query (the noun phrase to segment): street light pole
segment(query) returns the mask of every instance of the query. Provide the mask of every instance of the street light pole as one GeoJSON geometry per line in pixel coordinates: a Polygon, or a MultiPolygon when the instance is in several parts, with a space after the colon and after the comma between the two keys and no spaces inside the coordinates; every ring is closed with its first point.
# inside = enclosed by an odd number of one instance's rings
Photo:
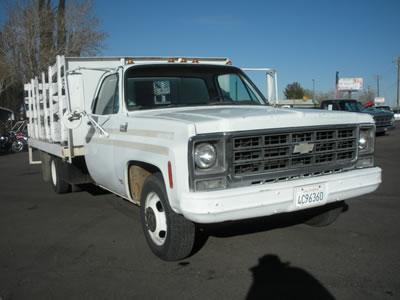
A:
{"type": "Polygon", "coordinates": [[[397,108],[399,108],[400,106],[400,57],[397,57],[397,108]]]}

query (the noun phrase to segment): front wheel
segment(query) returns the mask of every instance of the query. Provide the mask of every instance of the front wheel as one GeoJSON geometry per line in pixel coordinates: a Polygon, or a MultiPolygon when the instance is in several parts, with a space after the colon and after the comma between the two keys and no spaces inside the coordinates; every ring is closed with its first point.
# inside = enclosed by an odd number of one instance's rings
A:
{"type": "Polygon", "coordinates": [[[160,174],[155,174],[148,177],[145,182],[143,188],[140,201],[141,205],[140,213],[143,230],[148,244],[153,253],[162,259],[168,261],[173,261],[182,259],[188,256],[191,252],[194,244],[195,234],[195,224],[187,220],[181,215],[175,213],[171,208],[169,204],[168,199],[163,180],[160,174]]]}

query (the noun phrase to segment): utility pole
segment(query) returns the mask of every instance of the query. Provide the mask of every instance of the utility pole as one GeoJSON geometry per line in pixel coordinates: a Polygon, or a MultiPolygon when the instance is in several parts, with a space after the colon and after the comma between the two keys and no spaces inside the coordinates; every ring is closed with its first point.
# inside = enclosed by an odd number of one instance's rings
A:
{"type": "Polygon", "coordinates": [[[339,71],[336,71],[335,82],[335,97],[336,99],[339,98],[338,81],[339,83],[339,71]]]}
{"type": "Polygon", "coordinates": [[[312,98],[313,96],[313,101],[315,101],[315,79],[312,79],[313,87],[313,91],[312,98]]]}
{"type": "Polygon", "coordinates": [[[400,57],[397,57],[397,108],[399,108],[400,106],[400,57]]]}
{"type": "Polygon", "coordinates": [[[380,75],[376,75],[377,87],[377,97],[381,96],[380,95],[380,75]]]}

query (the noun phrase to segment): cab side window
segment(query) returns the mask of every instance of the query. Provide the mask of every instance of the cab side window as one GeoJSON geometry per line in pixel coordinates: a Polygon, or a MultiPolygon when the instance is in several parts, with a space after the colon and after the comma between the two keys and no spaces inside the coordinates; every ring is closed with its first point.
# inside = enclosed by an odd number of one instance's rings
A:
{"type": "Polygon", "coordinates": [[[118,81],[118,74],[112,74],[104,79],[99,91],[94,109],[94,114],[101,115],[105,115],[114,114],[118,112],[119,108],[119,104],[118,81]]]}

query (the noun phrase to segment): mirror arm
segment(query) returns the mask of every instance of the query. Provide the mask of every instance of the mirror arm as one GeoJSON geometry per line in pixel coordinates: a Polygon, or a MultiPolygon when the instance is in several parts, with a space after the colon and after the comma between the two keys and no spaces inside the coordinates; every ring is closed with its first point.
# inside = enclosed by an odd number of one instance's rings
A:
{"type": "Polygon", "coordinates": [[[91,124],[100,132],[100,135],[107,137],[109,136],[109,133],[105,131],[101,125],[90,115],[85,111],[81,111],[75,110],[69,113],[65,113],[63,117],[63,122],[67,128],[71,129],[76,128],[80,125],[80,121],[76,126],[70,126],[76,121],[81,120],[83,116],[86,116],[91,124]]]}
{"type": "Polygon", "coordinates": [[[109,133],[108,133],[102,128],[100,124],[99,124],[93,119],[91,115],[87,114],[85,111],[81,113],[81,114],[86,116],[89,120],[100,132],[100,133],[106,137],[109,137],[109,133]]]}

